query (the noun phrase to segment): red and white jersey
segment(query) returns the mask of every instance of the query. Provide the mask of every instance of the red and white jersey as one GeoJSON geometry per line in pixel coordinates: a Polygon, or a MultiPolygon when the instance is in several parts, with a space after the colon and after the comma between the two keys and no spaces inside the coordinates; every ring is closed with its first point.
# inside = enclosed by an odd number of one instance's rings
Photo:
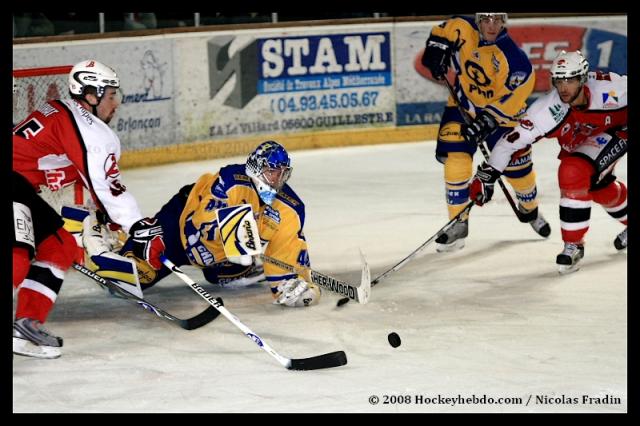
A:
{"type": "Polygon", "coordinates": [[[121,144],[119,138],[109,126],[73,100],[54,100],[44,104],[13,129],[13,169],[23,175],[38,190],[40,185],[45,185],[54,191],[81,179],[97,206],[108,214],[112,221],[122,226],[127,233],[131,225],[143,217],[135,199],[120,181],[120,174],[118,163],[121,153],[121,144]]]}
{"type": "Polygon", "coordinates": [[[562,150],[561,155],[573,152],[583,143],[591,143],[595,137],[611,129],[627,126],[627,77],[612,73],[590,72],[584,90],[588,100],[587,107],[576,108],[563,103],[555,89],[536,100],[529,108],[517,126],[498,141],[493,149],[488,163],[497,170],[503,171],[509,162],[513,153],[543,138],[557,138],[562,150]]]}

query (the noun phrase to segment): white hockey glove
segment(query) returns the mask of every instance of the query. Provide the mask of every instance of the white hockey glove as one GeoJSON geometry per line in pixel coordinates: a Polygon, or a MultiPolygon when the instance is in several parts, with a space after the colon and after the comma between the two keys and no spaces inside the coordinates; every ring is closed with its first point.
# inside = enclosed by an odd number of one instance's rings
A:
{"type": "Polygon", "coordinates": [[[276,300],[272,303],[283,305],[290,307],[300,307],[309,306],[318,302],[320,297],[320,289],[314,285],[309,283],[304,280],[299,278],[283,281],[277,286],[276,300]]]}

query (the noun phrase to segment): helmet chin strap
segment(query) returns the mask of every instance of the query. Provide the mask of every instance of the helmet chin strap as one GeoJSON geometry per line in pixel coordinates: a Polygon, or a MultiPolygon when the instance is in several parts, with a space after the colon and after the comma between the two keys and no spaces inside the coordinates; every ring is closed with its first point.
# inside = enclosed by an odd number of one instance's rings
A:
{"type": "Polygon", "coordinates": [[[100,104],[102,100],[102,97],[98,98],[98,100],[97,104],[94,105],[89,102],[87,98],[87,97],[86,93],[83,98],[83,99],[87,104],[91,106],[92,110],[92,114],[99,118],[97,111],[97,108],[100,104]]]}

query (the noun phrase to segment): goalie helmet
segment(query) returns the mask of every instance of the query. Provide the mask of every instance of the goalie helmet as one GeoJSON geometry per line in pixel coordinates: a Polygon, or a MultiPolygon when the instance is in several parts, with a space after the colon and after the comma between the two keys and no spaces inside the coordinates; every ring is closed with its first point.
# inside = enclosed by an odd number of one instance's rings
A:
{"type": "Polygon", "coordinates": [[[572,52],[567,52],[563,50],[554,60],[550,71],[552,82],[559,79],[566,79],[580,76],[580,83],[583,84],[587,81],[589,68],[589,63],[579,50],[572,52]]]}
{"type": "Polygon", "coordinates": [[[252,180],[256,188],[261,199],[267,204],[271,205],[276,195],[283,187],[289,178],[292,170],[290,163],[290,158],[287,152],[283,146],[274,141],[267,141],[260,144],[249,156],[246,162],[245,169],[246,173],[252,180]]]}
{"type": "Polygon", "coordinates": [[[69,74],[69,92],[73,95],[83,96],[87,87],[94,87],[97,91],[96,95],[100,100],[104,94],[106,87],[118,88],[120,85],[120,80],[115,71],[109,67],[95,60],[85,60],[75,65],[71,70],[69,74]]]}

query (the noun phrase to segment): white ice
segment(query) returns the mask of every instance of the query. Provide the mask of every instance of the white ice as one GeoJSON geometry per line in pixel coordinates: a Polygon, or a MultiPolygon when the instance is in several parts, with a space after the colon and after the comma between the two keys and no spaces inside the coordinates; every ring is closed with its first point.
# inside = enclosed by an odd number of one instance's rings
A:
{"type": "MultiPolygon", "coordinates": [[[[436,253],[432,244],[406,266],[373,288],[369,304],[335,307],[340,296],[325,291],[319,306],[296,309],[274,306],[268,288],[223,289],[204,283],[205,287],[224,299],[226,307],[285,357],[301,358],[344,349],[349,364],[340,368],[302,372],[287,371],[223,317],[196,331],[184,331],[122,300],[109,297],[91,281],[70,270],[47,325],[51,331],[64,338],[63,356],[56,360],[39,360],[15,356],[13,363],[13,408],[15,412],[608,412],[627,412],[627,253],[616,251],[612,243],[623,227],[594,203],[582,269],[563,277],[556,272],[555,257],[561,250],[556,173],[558,144],[546,140],[533,146],[542,211],[553,228],[549,240],[537,236],[529,226],[518,222],[497,185],[495,199],[487,206],[473,208],[466,248],[456,253],[436,253]],[[481,404],[482,399],[520,398],[521,404],[481,404]],[[392,330],[400,334],[402,346],[393,349],[386,340],[392,330]],[[613,404],[583,403],[583,395],[613,404]],[[425,403],[440,396],[457,402],[425,403]],[[410,400],[408,404],[396,403],[398,395],[410,400]],[[374,406],[369,401],[375,394],[381,401],[374,406]],[[463,405],[457,398],[472,399],[463,405]]],[[[306,231],[313,268],[357,284],[360,275],[359,248],[365,253],[374,277],[414,250],[447,223],[442,166],[434,160],[434,142],[411,143],[292,152],[294,170],[290,183],[306,203],[306,231]]],[[[153,215],[180,187],[228,163],[245,161],[242,157],[124,170],[124,182],[141,203],[144,214],[153,215]]],[[[169,276],[146,294],[149,300],[178,317],[192,316],[208,305],[175,276],[169,276]]],[[[617,175],[626,181],[626,158],[617,166],[617,175]]],[[[183,268],[196,281],[205,282],[197,269],[183,268]]]]}

